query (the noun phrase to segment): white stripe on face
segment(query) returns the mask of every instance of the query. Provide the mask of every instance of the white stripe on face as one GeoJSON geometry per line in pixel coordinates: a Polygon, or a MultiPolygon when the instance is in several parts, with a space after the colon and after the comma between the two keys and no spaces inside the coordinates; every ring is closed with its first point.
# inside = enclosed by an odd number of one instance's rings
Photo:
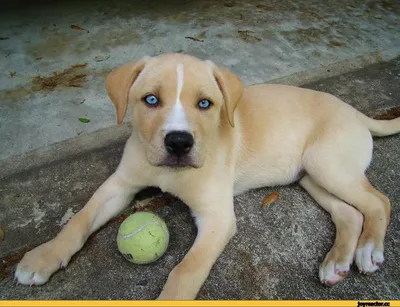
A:
{"type": "Polygon", "coordinates": [[[180,96],[183,88],[184,76],[183,64],[177,64],[177,95],[175,104],[170,114],[167,119],[165,124],[164,129],[166,133],[173,131],[188,131],[190,130],[188,121],[187,121],[182,103],[181,104],[180,96]]]}

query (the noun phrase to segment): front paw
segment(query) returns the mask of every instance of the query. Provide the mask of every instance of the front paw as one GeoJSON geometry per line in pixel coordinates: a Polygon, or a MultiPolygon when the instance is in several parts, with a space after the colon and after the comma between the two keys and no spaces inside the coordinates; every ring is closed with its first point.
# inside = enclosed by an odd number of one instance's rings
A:
{"type": "Polygon", "coordinates": [[[17,282],[24,285],[41,285],[47,282],[51,275],[59,269],[64,268],[67,264],[70,258],[63,257],[61,251],[53,241],[45,243],[26,253],[19,264],[17,266],[14,277],[17,282]]]}

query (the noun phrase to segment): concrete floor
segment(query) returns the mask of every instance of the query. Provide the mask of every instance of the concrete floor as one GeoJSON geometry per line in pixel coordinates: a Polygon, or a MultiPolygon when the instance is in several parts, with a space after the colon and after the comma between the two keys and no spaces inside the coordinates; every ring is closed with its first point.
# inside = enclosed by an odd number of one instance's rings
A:
{"type": "Polygon", "coordinates": [[[341,70],[349,69],[361,56],[363,64],[386,60],[400,54],[400,3],[396,1],[312,1],[308,0],[292,1],[183,1],[98,0],[94,1],[37,1],[22,5],[20,0],[16,0],[2,6],[0,14],[0,159],[4,159],[57,142],[115,125],[115,114],[104,88],[104,78],[112,68],[146,55],[152,55],[168,52],[185,52],[204,58],[209,58],[239,74],[245,83],[259,83],[301,72],[320,68],[327,73],[327,66],[348,60],[341,70]],[[88,118],[90,123],[81,123],[78,118],[88,118]]]}
{"type": "MultiPolygon", "coordinates": [[[[400,59],[400,3],[394,0],[376,1],[236,1],[122,1],[37,1],[21,10],[21,0],[16,0],[3,6],[0,12],[0,164],[0,224],[6,235],[0,243],[0,299],[151,299],[157,296],[169,272],[182,258],[194,240],[196,230],[187,208],[178,200],[159,196],[148,203],[148,209],[156,211],[166,220],[171,233],[171,243],[166,255],[156,263],[146,266],[135,266],[126,262],[116,250],[115,235],[121,220],[117,218],[93,236],[65,270],[55,274],[46,286],[29,288],[15,285],[11,278],[12,270],[25,251],[53,237],[67,219],[82,207],[94,191],[114,169],[119,160],[123,144],[130,127],[115,128],[115,114],[104,88],[104,78],[111,69],[146,54],[153,55],[170,51],[184,52],[213,60],[237,73],[246,84],[275,80],[327,91],[338,96],[372,117],[392,108],[398,112],[400,105],[400,59]],[[82,123],[77,118],[88,118],[90,123],[82,123]],[[346,72],[365,66],[361,71],[346,72]]],[[[323,287],[318,280],[318,266],[333,243],[334,229],[329,216],[298,186],[259,189],[236,197],[235,204],[239,231],[216,264],[199,295],[199,299],[400,299],[400,264],[399,260],[400,224],[400,174],[399,135],[376,140],[374,159],[368,174],[374,184],[392,200],[393,210],[385,245],[387,261],[381,272],[372,276],[363,276],[355,271],[341,284],[332,288],[323,287]],[[272,191],[278,191],[282,196],[276,204],[261,210],[260,201],[272,191]]],[[[122,217],[132,212],[131,208],[122,217]]]]}
{"type": "MultiPolygon", "coordinates": [[[[0,180],[0,223],[5,233],[5,239],[0,244],[0,299],[154,299],[159,293],[171,269],[181,260],[192,244],[196,234],[196,229],[187,207],[176,199],[160,196],[143,200],[144,194],[130,208],[91,237],[83,249],[73,257],[66,269],[56,273],[45,286],[29,287],[14,284],[12,276],[15,265],[27,250],[52,238],[71,215],[80,209],[104,180],[113,172],[121,156],[124,140],[117,140],[100,149],[76,155],[28,170],[24,169],[0,180]],[[118,252],[115,238],[121,220],[141,206],[160,214],[167,223],[170,233],[170,245],[165,255],[155,263],[148,265],[133,265],[125,260],[118,252]]],[[[320,207],[298,185],[252,190],[235,198],[235,208],[238,224],[238,231],[216,263],[198,297],[202,299],[310,299],[400,300],[400,135],[376,139],[372,165],[368,171],[368,176],[373,184],[392,200],[392,214],[385,242],[385,262],[380,272],[370,276],[361,275],[354,266],[346,281],[331,288],[322,285],[318,278],[318,266],[333,244],[335,230],[328,214],[320,207]],[[264,197],[274,191],[279,192],[281,198],[275,203],[262,209],[261,204],[264,197]]],[[[388,109],[398,116],[400,109],[400,58],[390,62],[367,67],[359,71],[321,80],[303,86],[329,92],[336,95],[370,116],[385,114],[388,109]]]]}

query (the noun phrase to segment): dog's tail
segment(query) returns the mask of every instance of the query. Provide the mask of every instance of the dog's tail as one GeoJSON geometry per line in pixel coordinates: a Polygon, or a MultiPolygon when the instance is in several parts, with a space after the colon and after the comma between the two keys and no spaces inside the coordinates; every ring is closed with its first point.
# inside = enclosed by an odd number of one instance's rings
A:
{"type": "Polygon", "coordinates": [[[366,127],[368,127],[369,131],[371,132],[372,136],[377,136],[379,137],[391,135],[395,134],[400,133],[400,117],[394,119],[388,120],[379,120],[373,119],[357,111],[357,116],[366,127]]]}

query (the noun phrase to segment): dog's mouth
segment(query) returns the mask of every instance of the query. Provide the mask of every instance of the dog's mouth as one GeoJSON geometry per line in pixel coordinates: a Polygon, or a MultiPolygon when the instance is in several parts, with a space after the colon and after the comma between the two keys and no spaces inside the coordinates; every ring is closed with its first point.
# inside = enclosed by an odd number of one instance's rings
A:
{"type": "Polygon", "coordinates": [[[179,156],[171,155],[167,155],[163,160],[162,162],[158,164],[158,166],[162,167],[177,168],[175,169],[186,168],[199,168],[199,164],[198,166],[189,155],[179,156]]]}

